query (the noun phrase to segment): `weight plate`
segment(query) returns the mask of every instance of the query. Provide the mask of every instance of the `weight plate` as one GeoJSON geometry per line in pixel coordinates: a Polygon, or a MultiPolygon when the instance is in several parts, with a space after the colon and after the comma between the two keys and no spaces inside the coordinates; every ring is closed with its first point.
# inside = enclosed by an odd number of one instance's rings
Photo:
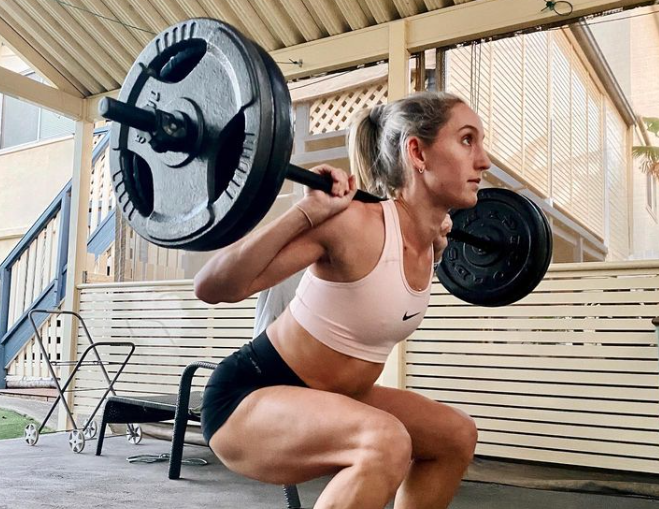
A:
{"type": "Polygon", "coordinates": [[[257,49],[235,29],[226,23],[209,19],[192,19],[173,25],[154,38],[142,51],[126,77],[119,96],[119,101],[142,108],[155,108],[172,113],[179,111],[185,113],[197,127],[199,135],[185,152],[157,152],[150,146],[148,134],[117,122],[112,125],[110,161],[114,187],[119,207],[134,230],[147,240],[164,247],[197,250],[217,248],[208,238],[222,239],[246,215],[259,191],[271,153],[274,124],[271,86],[267,74],[259,67],[261,60],[257,49]]]}
{"type": "Polygon", "coordinates": [[[27,444],[31,446],[36,445],[39,439],[39,431],[34,423],[30,423],[25,427],[24,434],[24,438],[27,444]]]}
{"type": "Polygon", "coordinates": [[[536,277],[531,281],[532,289],[535,289],[542,280],[548,269],[552,258],[553,250],[553,236],[549,222],[539,205],[529,199],[529,202],[535,207],[543,221],[544,231],[544,236],[539,237],[538,244],[539,250],[543,245],[547,248],[541,252],[544,256],[537,260],[538,266],[536,273],[536,277]]]}
{"type": "Polygon", "coordinates": [[[274,121],[272,145],[268,166],[257,194],[250,209],[232,231],[222,239],[222,244],[218,244],[218,237],[208,237],[213,243],[209,248],[214,249],[227,245],[243,237],[261,221],[272,207],[287,175],[293,146],[294,138],[292,103],[287,83],[279,67],[268,53],[261,47],[254,44],[261,57],[261,67],[270,83],[274,108],[274,121]]]}
{"type": "Polygon", "coordinates": [[[467,302],[483,306],[503,306],[513,303],[527,295],[536,287],[546,272],[551,255],[551,235],[547,220],[539,208],[528,199],[514,192],[504,189],[491,188],[478,191],[478,204],[470,209],[459,210],[452,214],[453,228],[491,241],[499,246],[495,249],[483,250],[455,240],[451,239],[442,257],[442,262],[437,269],[437,277],[450,293],[467,302]]]}

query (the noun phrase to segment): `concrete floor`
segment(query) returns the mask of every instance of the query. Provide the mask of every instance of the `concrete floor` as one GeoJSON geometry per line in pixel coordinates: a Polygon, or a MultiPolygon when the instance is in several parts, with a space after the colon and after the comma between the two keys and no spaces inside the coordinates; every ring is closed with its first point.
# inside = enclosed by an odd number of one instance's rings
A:
{"type": "MultiPolygon", "coordinates": [[[[173,481],[167,479],[167,463],[132,464],[127,461],[127,456],[168,453],[169,442],[145,438],[139,446],[129,444],[123,436],[106,439],[103,456],[95,457],[95,442],[89,442],[81,455],[69,451],[66,433],[41,436],[37,445],[30,447],[21,439],[0,441],[0,509],[111,508],[180,508],[283,509],[286,502],[281,488],[252,481],[232,473],[217,461],[206,447],[186,446],[185,457],[205,458],[210,464],[203,466],[183,466],[182,479],[173,481]]],[[[536,509],[657,509],[659,501],[654,499],[571,492],[550,491],[477,482],[464,482],[451,509],[509,509],[513,508],[536,509]]],[[[303,505],[310,508],[328,479],[322,479],[299,486],[303,505]]]]}
{"type": "MultiPolygon", "coordinates": [[[[135,455],[158,455],[169,452],[170,442],[146,438],[137,446],[128,443],[124,436],[105,439],[102,457],[95,457],[95,441],[88,442],[82,454],[71,453],[66,433],[42,436],[34,447],[29,446],[21,439],[0,441],[0,509],[32,509],[125,508],[164,509],[184,507],[222,509],[284,509],[285,499],[281,487],[268,485],[250,480],[228,471],[206,447],[186,445],[183,458],[201,458],[209,461],[207,466],[183,466],[181,480],[171,481],[167,478],[168,462],[130,464],[126,458],[135,455]]],[[[600,473],[562,467],[508,463],[478,458],[470,468],[468,475],[450,509],[657,509],[659,505],[659,476],[637,476],[627,473],[600,473]],[[649,495],[653,497],[620,496],[620,493],[649,495]]],[[[8,408],[41,421],[53,403],[0,395],[0,408],[8,408]]],[[[329,479],[320,479],[298,486],[304,507],[311,507],[329,479]]]]}

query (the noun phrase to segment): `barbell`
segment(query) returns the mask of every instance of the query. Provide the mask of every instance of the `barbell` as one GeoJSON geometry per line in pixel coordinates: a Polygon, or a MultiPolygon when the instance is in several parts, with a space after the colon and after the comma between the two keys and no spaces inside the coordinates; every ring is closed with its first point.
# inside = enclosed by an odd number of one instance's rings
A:
{"type": "MultiPolygon", "coordinates": [[[[191,19],[171,26],[156,36],[142,51],[126,76],[117,100],[105,97],[99,104],[99,114],[113,122],[110,135],[110,168],[118,206],[131,227],[143,238],[162,247],[201,251],[216,250],[240,239],[259,223],[270,209],[286,179],[330,193],[332,180],[289,163],[293,145],[292,103],[285,78],[268,53],[229,24],[214,19],[191,19]]],[[[532,201],[511,191],[495,188],[479,190],[477,207],[452,212],[453,230],[436,276],[452,294],[470,303],[489,306],[507,305],[530,293],[544,276],[551,257],[552,238],[547,218],[532,201]]],[[[383,199],[359,190],[354,199],[366,202],[378,202],[383,199]]]]}

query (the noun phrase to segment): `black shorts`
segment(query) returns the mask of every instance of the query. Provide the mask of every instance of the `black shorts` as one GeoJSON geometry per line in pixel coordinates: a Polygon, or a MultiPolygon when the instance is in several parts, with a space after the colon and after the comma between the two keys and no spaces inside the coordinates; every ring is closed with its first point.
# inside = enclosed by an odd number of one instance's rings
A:
{"type": "Polygon", "coordinates": [[[274,348],[265,331],[222,361],[214,371],[209,380],[203,396],[203,403],[201,415],[201,425],[204,438],[208,442],[215,433],[227,420],[243,399],[256,390],[265,387],[282,385],[308,387],[291,369],[284,361],[274,348]]]}

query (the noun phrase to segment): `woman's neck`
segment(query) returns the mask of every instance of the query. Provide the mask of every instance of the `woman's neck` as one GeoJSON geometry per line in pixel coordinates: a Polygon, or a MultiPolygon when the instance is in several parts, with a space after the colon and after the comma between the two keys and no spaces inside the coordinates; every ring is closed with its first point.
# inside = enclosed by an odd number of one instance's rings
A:
{"type": "Polygon", "coordinates": [[[439,235],[441,225],[448,211],[445,207],[438,207],[425,200],[412,200],[402,192],[394,201],[398,206],[401,229],[407,242],[420,251],[427,248],[439,235]]]}

